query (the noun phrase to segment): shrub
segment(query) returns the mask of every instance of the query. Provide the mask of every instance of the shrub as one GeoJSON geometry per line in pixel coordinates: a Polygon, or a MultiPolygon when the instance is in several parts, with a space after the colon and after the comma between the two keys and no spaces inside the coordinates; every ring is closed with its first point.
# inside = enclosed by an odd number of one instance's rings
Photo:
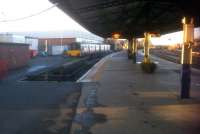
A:
{"type": "Polygon", "coordinates": [[[142,62],[141,65],[142,71],[146,73],[154,73],[157,67],[157,65],[153,62],[146,62],[148,63],[142,62]]]}

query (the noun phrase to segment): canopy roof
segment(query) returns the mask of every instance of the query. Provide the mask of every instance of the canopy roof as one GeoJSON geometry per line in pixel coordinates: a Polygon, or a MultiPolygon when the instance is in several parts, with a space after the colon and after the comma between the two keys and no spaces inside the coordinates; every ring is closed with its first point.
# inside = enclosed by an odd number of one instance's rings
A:
{"type": "Polygon", "coordinates": [[[197,0],[49,0],[53,3],[57,3],[59,8],[60,8],[88,30],[100,36],[105,37],[110,37],[113,32],[117,32],[121,33],[124,37],[129,38],[135,36],[141,36],[146,31],[157,32],[162,34],[163,33],[179,30],[181,29],[181,20],[183,16],[191,16],[196,18],[194,19],[198,22],[200,21],[199,17],[200,12],[198,12],[199,5],[197,0]]]}

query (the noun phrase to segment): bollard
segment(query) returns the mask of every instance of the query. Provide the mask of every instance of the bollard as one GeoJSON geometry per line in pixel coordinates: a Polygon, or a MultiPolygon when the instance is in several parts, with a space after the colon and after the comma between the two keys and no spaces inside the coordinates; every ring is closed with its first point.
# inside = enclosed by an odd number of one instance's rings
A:
{"type": "Polygon", "coordinates": [[[186,18],[184,17],[182,21],[183,25],[183,41],[181,57],[182,70],[181,71],[181,93],[180,97],[183,99],[186,98],[190,98],[190,93],[191,77],[191,73],[192,55],[192,46],[194,42],[194,28],[193,19],[186,18]]]}

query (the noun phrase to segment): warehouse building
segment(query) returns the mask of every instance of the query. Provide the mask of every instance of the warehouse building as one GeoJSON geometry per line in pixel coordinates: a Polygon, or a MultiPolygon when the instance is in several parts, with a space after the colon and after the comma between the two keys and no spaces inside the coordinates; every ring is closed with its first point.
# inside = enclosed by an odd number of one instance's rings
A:
{"type": "MultiPolygon", "coordinates": [[[[70,48],[71,44],[76,43],[74,42],[87,43],[99,43],[98,41],[89,39],[81,38],[40,38],[39,41],[39,51],[40,53],[45,52],[49,55],[59,55],[63,54],[63,52],[68,50],[70,48]]],[[[100,43],[102,43],[101,41],[100,43]]]]}
{"type": "Polygon", "coordinates": [[[102,43],[103,41],[103,39],[97,36],[87,33],[83,32],[71,31],[54,31],[52,32],[46,32],[34,33],[34,37],[35,36],[39,37],[39,51],[40,53],[44,52],[48,54],[49,55],[59,55],[63,54],[63,52],[69,49],[71,44],[76,42],[85,43],[102,43]]]}
{"type": "Polygon", "coordinates": [[[40,38],[39,41],[39,51],[40,53],[45,52],[49,55],[60,55],[64,52],[62,51],[68,50],[69,44],[74,43],[72,42],[76,42],[76,38],[40,38]]]}

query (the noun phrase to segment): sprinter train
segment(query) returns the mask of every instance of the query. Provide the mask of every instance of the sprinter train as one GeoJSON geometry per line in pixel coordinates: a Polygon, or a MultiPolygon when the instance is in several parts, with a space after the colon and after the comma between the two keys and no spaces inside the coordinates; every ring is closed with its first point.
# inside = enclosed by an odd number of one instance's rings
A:
{"type": "Polygon", "coordinates": [[[73,43],[69,45],[69,49],[64,52],[64,56],[65,55],[73,57],[77,57],[86,55],[95,54],[93,53],[109,52],[110,50],[110,45],[106,44],[98,43],[81,43],[75,42],[77,43],[73,43]]]}

